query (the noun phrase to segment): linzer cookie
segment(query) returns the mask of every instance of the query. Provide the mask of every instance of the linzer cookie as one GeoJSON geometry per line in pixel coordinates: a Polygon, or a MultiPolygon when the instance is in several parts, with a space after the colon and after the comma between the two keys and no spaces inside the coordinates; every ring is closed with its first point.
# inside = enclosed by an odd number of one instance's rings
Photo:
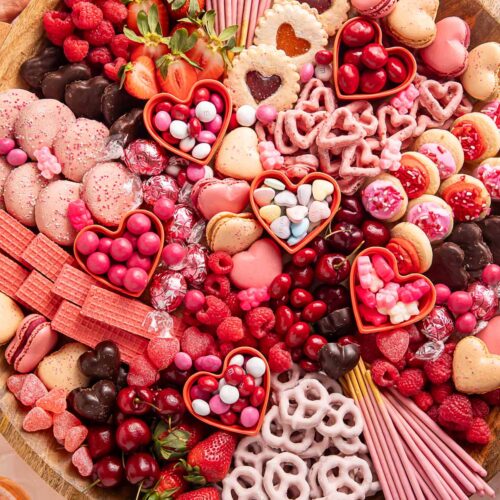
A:
{"type": "Polygon", "coordinates": [[[36,236],[28,229],[11,216],[5,210],[0,210],[0,250],[6,253],[16,260],[21,262],[21,256],[30,243],[36,236]]]}
{"type": "Polygon", "coordinates": [[[13,298],[18,290],[29,275],[28,271],[5,255],[0,252],[0,267],[1,271],[0,276],[0,291],[12,298],[13,298]]]}
{"type": "Polygon", "coordinates": [[[66,263],[57,277],[52,289],[52,292],[60,297],[80,306],[82,306],[89,291],[92,286],[99,286],[96,280],[87,274],[66,263]]]}
{"type": "Polygon", "coordinates": [[[73,265],[74,261],[73,257],[60,247],[44,235],[40,233],[36,236],[21,254],[21,261],[24,262],[41,273],[53,282],[56,279],[65,264],[73,265]]]}
{"type": "Polygon", "coordinates": [[[297,100],[300,89],[299,76],[296,65],[283,51],[269,45],[258,45],[242,51],[233,61],[232,67],[228,70],[228,75],[224,83],[228,88],[233,104],[237,107],[248,105],[256,108],[260,105],[266,104],[275,106],[277,110],[290,109],[297,100]]]}
{"type": "Polygon", "coordinates": [[[31,309],[50,319],[53,318],[61,302],[59,297],[51,292],[52,282],[37,271],[32,271],[15,294],[15,298],[31,309]]]}

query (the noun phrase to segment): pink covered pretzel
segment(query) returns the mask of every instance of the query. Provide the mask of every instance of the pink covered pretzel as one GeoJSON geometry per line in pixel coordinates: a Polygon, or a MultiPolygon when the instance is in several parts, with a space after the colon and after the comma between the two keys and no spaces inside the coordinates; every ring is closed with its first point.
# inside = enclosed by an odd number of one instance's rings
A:
{"type": "Polygon", "coordinates": [[[363,128],[365,132],[366,136],[371,136],[376,134],[378,124],[378,120],[374,113],[373,106],[367,101],[362,100],[360,101],[355,101],[348,104],[345,107],[350,110],[355,118],[363,128]]]}
{"type": "Polygon", "coordinates": [[[330,396],[327,409],[322,420],[316,428],[319,433],[332,438],[340,435],[345,438],[352,438],[360,435],[363,430],[363,419],[360,410],[355,404],[353,400],[337,393],[332,393],[330,396]]]}
{"type": "Polygon", "coordinates": [[[324,452],[328,449],[331,444],[330,438],[319,433],[315,431],[313,441],[310,447],[299,455],[301,458],[306,459],[313,458],[317,459],[318,457],[322,456],[324,452]]]}
{"type": "Polygon", "coordinates": [[[331,113],[337,108],[332,88],[325,87],[323,82],[317,78],[313,78],[305,85],[300,95],[295,107],[296,110],[301,110],[312,113],[320,111],[326,111],[327,113],[331,113]]]}
{"type": "Polygon", "coordinates": [[[343,108],[339,108],[329,115],[323,123],[318,135],[317,142],[318,147],[331,149],[339,152],[344,148],[355,144],[366,135],[361,125],[356,120],[349,108],[343,108]]]}
{"type": "Polygon", "coordinates": [[[313,379],[317,380],[322,384],[329,394],[336,393],[342,394],[342,389],[339,383],[334,379],[321,372],[309,372],[302,377],[305,379],[313,379]]]}
{"type": "Polygon", "coordinates": [[[309,500],[310,496],[310,487],[307,481],[307,467],[305,462],[297,456],[291,453],[286,452],[278,455],[272,459],[267,464],[263,482],[265,491],[269,496],[270,500],[283,500],[287,498],[293,498],[296,500],[309,500]],[[293,496],[288,495],[291,489],[293,496]]]}
{"type": "Polygon", "coordinates": [[[263,479],[261,473],[249,466],[239,466],[234,469],[224,478],[223,483],[222,500],[233,500],[237,498],[241,500],[261,500],[266,497],[263,486],[263,479]]]}
{"type": "Polygon", "coordinates": [[[301,149],[308,149],[313,145],[316,139],[326,117],[328,113],[322,111],[314,113],[310,113],[300,110],[292,110],[286,112],[284,122],[285,131],[291,142],[291,143],[301,149]]]}
{"type": "Polygon", "coordinates": [[[450,81],[443,83],[433,80],[427,80],[421,84],[419,89],[420,95],[419,99],[421,106],[425,108],[436,122],[444,122],[453,116],[458,107],[461,103],[463,95],[463,88],[461,84],[457,82],[450,81]],[[447,102],[443,108],[442,101],[444,98],[447,102]]]}
{"type": "Polygon", "coordinates": [[[238,444],[234,454],[235,465],[238,467],[243,466],[250,466],[262,475],[263,474],[266,462],[279,453],[270,447],[263,439],[261,435],[244,437],[238,444]]]}
{"type": "Polygon", "coordinates": [[[407,115],[400,114],[397,109],[389,104],[384,104],[377,110],[378,124],[378,136],[383,148],[389,139],[395,139],[403,143],[412,137],[416,126],[415,118],[411,114],[407,115]]]}

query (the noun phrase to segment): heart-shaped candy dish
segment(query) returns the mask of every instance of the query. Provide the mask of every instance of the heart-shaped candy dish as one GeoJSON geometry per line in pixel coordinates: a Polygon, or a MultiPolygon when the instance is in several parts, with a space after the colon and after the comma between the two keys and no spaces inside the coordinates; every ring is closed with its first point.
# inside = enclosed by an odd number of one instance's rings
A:
{"type": "Polygon", "coordinates": [[[353,310],[359,332],[364,334],[385,332],[398,328],[403,328],[419,321],[428,315],[436,303],[436,293],[433,283],[426,277],[419,274],[400,275],[394,255],[387,249],[380,247],[371,247],[361,252],[355,259],[352,266],[350,277],[350,290],[353,310]]]}
{"type": "Polygon", "coordinates": [[[250,189],[250,203],[255,215],[268,233],[288,254],[294,254],[306,246],[313,239],[330,223],[340,204],[340,190],[336,182],[329,175],[319,172],[314,172],[302,178],[299,183],[295,184],[281,171],[267,171],[255,178],[250,189]]]}
{"type": "Polygon", "coordinates": [[[338,98],[344,100],[376,100],[394,95],[408,87],[415,77],[417,66],[415,59],[408,49],[398,46],[385,48],[382,44],[382,31],[379,25],[373,19],[358,17],[346,22],[336,34],[333,50],[333,80],[336,92],[338,98]]]}
{"type": "Polygon", "coordinates": [[[86,227],[79,232],[74,243],[74,251],[76,260],[82,268],[97,280],[113,290],[138,298],[144,291],[149,281],[153,275],[160,260],[164,242],[164,231],[162,223],[154,214],[146,210],[134,210],[124,215],[117,229],[113,230],[99,225],[91,225],[86,227]]]}
{"type": "Polygon", "coordinates": [[[148,101],[144,109],[144,122],[149,133],[157,142],[171,152],[196,164],[203,165],[210,163],[226,132],[231,116],[232,101],[227,89],[221,82],[214,80],[200,80],[194,84],[187,98],[182,100],[168,93],[159,93],[148,101]]]}
{"type": "Polygon", "coordinates": [[[206,424],[230,432],[251,436],[258,434],[262,426],[266,411],[270,393],[271,380],[269,367],[266,359],[258,350],[248,347],[241,347],[231,351],[226,357],[220,374],[215,374],[204,371],[200,371],[191,376],[184,385],[183,395],[186,406],[191,414],[206,424]],[[241,408],[232,408],[241,402],[241,408]]]}

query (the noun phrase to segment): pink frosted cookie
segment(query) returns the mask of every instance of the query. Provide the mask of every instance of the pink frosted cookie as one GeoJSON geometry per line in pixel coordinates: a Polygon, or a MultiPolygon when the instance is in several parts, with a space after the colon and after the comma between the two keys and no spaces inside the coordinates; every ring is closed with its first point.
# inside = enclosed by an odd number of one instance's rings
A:
{"type": "Polygon", "coordinates": [[[7,178],[4,188],[4,202],[8,212],[26,226],[35,226],[35,205],[40,192],[49,182],[41,176],[36,164],[34,163],[28,163],[13,169],[7,178]]]}
{"type": "Polygon", "coordinates": [[[13,138],[14,134],[14,126],[20,112],[20,111],[30,103],[38,100],[36,95],[28,91],[21,89],[11,89],[4,92],[0,93],[0,138],[13,138]]]}
{"type": "Polygon", "coordinates": [[[58,244],[66,246],[72,244],[77,233],[73,228],[67,216],[67,211],[69,203],[78,199],[81,184],[65,180],[57,180],[49,185],[41,191],[38,197],[35,208],[35,218],[38,229],[49,238],[58,244]]]}
{"type": "Polygon", "coordinates": [[[400,181],[396,178],[388,174],[381,174],[369,182],[362,191],[362,202],[366,210],[372,217],[389,222],[393,222],[399,220],[405,213],[408,203],[408,197],[400,181]]]}
{"type": "Polygon", "coordinates": [[[83,178],[82,197],[93,216],[98,222],[106,226],[117,226],[124,214],[139,207],[143,200],[142,185],[139,177],[131,172],[122,164],[115,162],[108,162],[98,164],[89,170],[83,178]]]}
{"type": "Polygon", "coordinates": [[[68,126],[67,130],[63,133],[58,134],[54,142],[54,153],[62,167],[62,172],[65,177],[76,182],[81,182],[82,178],[86,171],[96,165],[103,156],[109,131],[105,125],[97,121],[84,118],[79,118],[68,126]]]}
{"type": "Polygon", "coordinates": [[[4,188],[7,178],[11,172],[12,168],[4,158],[0,156],[0,209],[5,209],[4,200],[4,188]]]}
{"type": "Polygon", "coordinates": [[[72,111],[64,104],[52,99],[43,99],[31,103],[22,109],[16,121],[14,132],[19,145],[32,159],[35,159],[34,152],[44,146],[52,148],[54,140],[59,133],[67,129],[76,119],[72,111]]]}
{"type": "Polygon", "coordinates": [[[475,169],[474,174],[475,177],[482,181],[491,196],[492,200],[500,200],[500,158],[490,158],[484,161],[475,169]]]}

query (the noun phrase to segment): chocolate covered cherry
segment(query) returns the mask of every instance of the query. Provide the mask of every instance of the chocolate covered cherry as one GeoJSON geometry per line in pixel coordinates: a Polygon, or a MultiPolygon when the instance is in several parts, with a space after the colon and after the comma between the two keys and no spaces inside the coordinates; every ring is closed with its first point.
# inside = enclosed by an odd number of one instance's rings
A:
{"type": "Polygon", "coordinates": [[[406,80],[408,75],[408,71],[404,63],[399,59],[395,57],[389,57],[386,64],[386,69],[388,77],[391,82],[399,84],[406,80]]]}
{"type": "Polygon", "coordinates": [[[362,50],[359,48],[353,48],[355,49],[350,49],[345,52],[343,59],[343,63],[346,64],[352,64],[358,67],[360,67],[361,63],[361,58],[362,50]]]}
{"type": "Polygon", "coordinates": [[[373,25],[369,22],[361,19],[357,19],[349,23],[342,31],[342,40],[348,47],[360,47],[366,45],[374,39],[375,33],[373,25]]]}
{"type": "Polygon", "coordinates": [[[372,94],[377,93],[382,90],[385,85],[387,81],[387,73],[383,68],[378,70],[368,70],[364,71],[361,75],[360,83],[361,91],[367,94],[372,94]]]}
{"type": "Polygon", "coordinates": [[[340,89],[346,94],[354,94],[357,90],[359,86],[360,81],[360,77],[358,69],[354,64],[343,64],[338,71],[338,80],[340,89]]]}
{"type": "Polygon", "coordinates": [[[388,59],[388,55],[387,51],[381,44],[377,43],[372,43],[365,46],[362,51],[361,58],[361,62],[368,68],[374,70],[382,68],[386,64],[388,59]]]}

